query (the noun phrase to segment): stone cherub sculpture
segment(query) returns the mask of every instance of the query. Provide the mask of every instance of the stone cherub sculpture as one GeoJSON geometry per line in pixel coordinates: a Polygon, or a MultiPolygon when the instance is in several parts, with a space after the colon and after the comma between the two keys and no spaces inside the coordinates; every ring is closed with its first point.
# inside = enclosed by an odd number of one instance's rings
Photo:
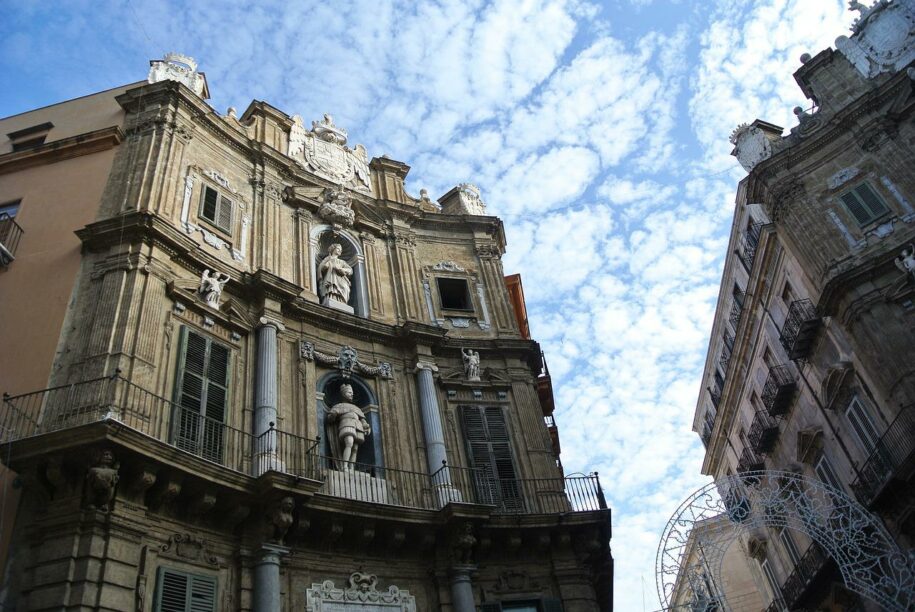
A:
{"type": "Polygon", "coordinates": [[[479,353],[471,349],[462,349],[462,354],[465,376],[468,381],[480,381],[480,357],[479,353]]]}
{"type": "Polygon", "coordinates": [[[915,245],[911,244],[904,248],[899,256],[896,257],[895,262],[896,266],[902,271],[912,275],[913,279],[915,279],[915,245]]]}
{"type": "Polygon", "coordinates": [[[220,296],[225,285],[231,278],[228,274],[216,272],[212,272],[208,269],[205,269],[202,274],[198,291],[208,305],[214,308],[218,308],[220,296]]]}
{"type": "Polygon", "coordinates": [[[93,466],[89,468],[86,477],[86,490],[87,504],[90,509],[97,509],[103,512],[108,512],[115,495],[115,489],[119,479],[118,471],[119,467],[111,450],[104,449],[97,453],[93,466]]]}
{"type": "Polygon", "coordinates": [[[473,560],[473,549],[478,539],[474,536],[472,523],[466,522],[461,526],[460,530],[456,533],[452,543],[452,550],[454,562],[458,564],[471,564],[473,560]]]}
{"type": "Polygon", "coordinates": [[[293,512],[295,504],[292,497],[287,496],[283,498],[273,507],[268,516],[269,522],[267,529],[267,536],[269,540],[282,544],[294,520],[293,516],[293,512]]]}
{"type": "Polygon", "coordinates": [[[318,266],[319,286],[320,296],[324,305],[331,301],[347,304],[349,300],[351,285],[352,267],[340,257],[343,249],[339,243],[332,243],[328,249],[328,253],[318,266]]]}
{"type": "Polygon", "coordinates": [[[354,395],[352,386],[348,384],[342,384],[340,390],[343,400],[334,405],[328,412],[326,416],[327,421],[331,428],[329,439],[333,456],[337,463],[339,469],[348,470],[353,470],[352,462],[356,459],[359,447],[371,433],[371,428],[362,410],[353,403],[354,395]]]}

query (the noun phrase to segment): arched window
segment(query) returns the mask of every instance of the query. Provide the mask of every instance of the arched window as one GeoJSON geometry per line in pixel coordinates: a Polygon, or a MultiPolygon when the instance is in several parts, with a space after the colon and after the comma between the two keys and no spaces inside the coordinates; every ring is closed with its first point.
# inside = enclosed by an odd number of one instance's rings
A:
{"type": "Polygon", "coordinates": [[[376,396],[368,385],[357,377],[344,378],[335,372],[327,374],[318,381],[317,389],[319,390],[317,417],[318,421],[318,431],[321,438],[321,454],[329,458],[334,457],[333,448],[335,431],[327,416],[331,409],[340,402],[349,401],[340,389],[345,384],[350,385],[353,391],[353,398],[351,402],[360,408],[372,431],[360,445],[355,460],[357,470],[371,472],[384,467],[382,437],[379,411],[376,396]]]}
{"type": "Polygon", "coordinates": [[[367,284],[364,255],[359,241],[343,230],[334,230],[329,224],[314,227],[311,234],[311,262],[312,285],[322,304],[326,306],[368,318],[369,314],[367,284]],[[340,245],[334,254],[338,261],[330,261],[322,270],[322,263],[326,261],[335,245],[340,245]],[[347,267],[351,273],[346,273],[347,267]]]}

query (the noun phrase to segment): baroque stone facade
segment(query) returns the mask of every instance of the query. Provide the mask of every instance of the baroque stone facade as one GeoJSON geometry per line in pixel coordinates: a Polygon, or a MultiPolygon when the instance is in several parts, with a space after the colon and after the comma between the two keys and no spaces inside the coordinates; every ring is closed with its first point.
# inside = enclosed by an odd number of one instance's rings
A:
{"type": "MultiPolygon", "coordinates": [[[[732,137],[735,155],[749,174],[739,185],[729,247],[694,425],[707,449],[702,472],[719,478],[766,469],[804,474],[855,497],[860,505],[875,513],[904,552],[915,545],[915,507],[910,470],[915,451],[915,283],[909,269],[915,233],[915,183],[911,170],[915,152],[915,66],[915,39],[912,35],[915,5],[911,0],[879,1],[871,7],[850,3],[860,14],[851,34],[814,56],[803,54],[795,79],[815,107],[812,111],[794,110],[800,123],[783,135],[783,128],[758,120],[737,129],[732,137]]],[[[876,605],[847,591],[833,561],[800,522],[750,535],[739,542],[767,609],[877,609],[876,605]]],[[[730,564],[725,573],[743,565],[730,564]]]]}
{"type": "MultiPolygon", "coordinates": [[[[505,246],[502,223],[486,213],[478,188],[461,184],[438,204],[404,189],[409,166],[386,157],[371,159],[328,114],[307,128],[303,121],[260,101],[221,116],[206,103],[209,84],[192,59],[172,53],[152,65],[148,80],[87,98],[118,121],[109,158],[81,182],[98,184],[98,195],[85,198],[86,218],[58,233],[72,260],[71,275],[54,290],[65,309],[46,322],[36,318],[2,332],[11,341],[39,326],[56,340],[31,367],[48,382],[28,387],[11,369],[3,377],[4,464],[16,473],[21,496],[3,598],[9,609],[136,610],[230,610],[509,610],[592,611],[612,609],[611,518],[596,476],[564,478],[559,460],[550,383],[538,344],[528,337],[519,278],[507,287],[501,261],[505,246]]],[[[22,211],[39,204],[43,168],[35,156],[50,155],[65,124],[55,115],[48,142],[30,151],[0,150],[0,199],[21,198],[22,211]],[[27,183],[36,195],[15,192],[27,183]]],[[[25,227],[25,239],[52,240],[36,214],[25,227]]],[[[10,267],[34,265],[35,278],[45,278],[37,255],[18,258],[10,267]]],[[[42,109],[13,119],[42,124],[42,109]]]]}

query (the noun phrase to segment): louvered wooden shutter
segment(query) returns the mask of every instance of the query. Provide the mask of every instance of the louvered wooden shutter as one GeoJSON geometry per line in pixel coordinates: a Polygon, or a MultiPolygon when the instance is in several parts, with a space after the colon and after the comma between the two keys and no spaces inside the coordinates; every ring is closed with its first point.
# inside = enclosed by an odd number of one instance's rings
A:
{"type": "Polygon", "coordinates": [[[481,503],[492,503],[509,508],[517,508],[521,501],[521,496],[512,457],[510,438],[502,409],[497,407],[462,406],[461,411],[462,423],[468,455],[474,468],[485,472],[486,480],[492,484],[492,489],[478,491],[481,503]]]}
{"type": "Polygon", "coordinates": [[[160,567],[158,573],[158,580],[155,607],[156,612],[216,612],[217,580],[212,577],[196,575],[160,567]]]}
{"type": "Polygon", "coordinates": [[[865,225],[887,213],[889,210],[876,193],[867,183],[862,183],[847,193],[843,194],[841,198],[846,207],[860,225],[865,225]]]}
{"type": "Polygon", "coordinates": [[[217,216],[219,194],[215,189],[208,187],[204,187],[203,201],[202,203],[200,216],[214,223],[217,223],[218,214],[217,216]]]}
{"type": "Polygon", "coordinates": [[[849,211],[855,218],[859,225],[864,225],[869,222],[871,217],[869,212],[858,199],[852,191],[841,196],[842,200],[849,211]]]}
{"type": "Polygon", "coordinates": [[[174,439],[177,447],[216,462],[221,462],[223,455],[223,443],[228,397],[230,353],[228,348],[213,342],[208,338],[182,327],[181,332],[181,343],[176,380],[176,402],[178,406],[175,418],[174,439]]]}
{"type": "Polygon", "coordinates": [[[231,233],[232,225],[233,201],[224,196],[220,196],[219,200],[218,215],[215,221],[216,225],[228,233],[231,233]]]}

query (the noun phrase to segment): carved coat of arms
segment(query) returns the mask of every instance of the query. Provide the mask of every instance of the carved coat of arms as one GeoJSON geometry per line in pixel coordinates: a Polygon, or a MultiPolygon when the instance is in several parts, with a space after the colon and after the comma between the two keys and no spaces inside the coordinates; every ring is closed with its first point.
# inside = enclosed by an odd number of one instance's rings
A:
{"type": "Polygon", "coordinates": [[[347,135],[345,130],[334,124],[332,116],[326,113],[321,121],[313,121],[311,130],[305,129],[301,117],[296,116],[289,137],[289,155],[317,175],[360,192],[372,194],[366,148],[357,144],[354,150],[346,147],[347,135]]]}

